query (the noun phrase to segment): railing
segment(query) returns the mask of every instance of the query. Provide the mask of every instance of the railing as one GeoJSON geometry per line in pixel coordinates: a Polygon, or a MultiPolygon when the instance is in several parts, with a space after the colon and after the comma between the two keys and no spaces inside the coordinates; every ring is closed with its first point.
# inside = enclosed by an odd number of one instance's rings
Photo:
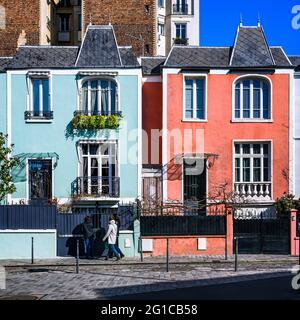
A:
{"type": "Polygon", "coordinates": [[[235,194],[239,196],[249,197],[256,198],[254,197],[262,198],[271,199],[271,192],[272,186],[271,182],[255,183],[250,183],[244,182],[246,183],[235,183],[234,188],[235,194]]]}
{"type": "Polygon", "coordinates": [[[39,119],[52,120],[53,118],[53,111],[40,111],[42,112],[36,111],[25,111],[24,115],[25,119],[26,120],[39,119]]]}
{"type": "Polygon", "coordinates": [[[173,4],[173,14],[183,15],[187,15],[188,13],[188,4],[173,4]]]}
{"type": "Polygon", "coordinates": [[[119,189],[120,181],[120,177],[98,177],[78,177],[72,187],[72,191],[74,195],[82,196],[103,197],[118,198],[120,194],[119,189]]]}
{"type": "Polygon", "coordinates": [[[75,111],[74,112],[74,116],[81,115],[94,115],[98,116],[100,115],[104,116],[115,115],[120,117],[122,116],[122,112],[120,111],[106,111],[88,110],[77,110],[75,111]]]}
{"type": "Polygon", "coordinates": [[[188,45],[189,41],[189,39],[187,38],[174,38],[173,40],[175,45],[188,45]]]}

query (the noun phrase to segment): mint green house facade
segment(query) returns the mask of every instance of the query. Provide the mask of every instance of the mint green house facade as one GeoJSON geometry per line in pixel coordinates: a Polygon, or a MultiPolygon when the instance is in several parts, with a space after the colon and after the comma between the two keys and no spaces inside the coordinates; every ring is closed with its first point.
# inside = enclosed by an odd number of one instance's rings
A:
{"type": "Polygon", "coordinates": [[[96,207],[114,207],[121,203],[133,202],[141,193],[141,68],[130,47],[118,47],[112,26],[89,26],[81,47],[24,46],[19,48],[16,55],[7,66],[5,73],[0,73],[0,131],[8,133],[9,142],[14,144],[14,156],[20,159],[20,165],[12,171],[17,191],[8,197],[7,203],[28,203],[52,200],[62,204],[72,203],[79,208],[92,210],[96,207]]]}

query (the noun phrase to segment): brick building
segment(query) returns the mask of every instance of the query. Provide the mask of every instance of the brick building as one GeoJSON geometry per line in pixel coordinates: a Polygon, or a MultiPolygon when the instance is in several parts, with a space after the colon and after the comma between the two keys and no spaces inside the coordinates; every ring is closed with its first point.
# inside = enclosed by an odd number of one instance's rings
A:
{"type": "Polygon", "coordinates": [[[199,45],[199,0],[117,0],[111,1],[103,0],[0,0],[0,56],[10,56],[14,54],[18,44],[37,45],[65,45],[78,46],[81,42],[81,34],[85,31],[88,24],[99,25],[113,24],[118,44],[122,46],[127,45],[132,46],[137,56],[166,56],[174,43],[195,45],[199,45]]]}

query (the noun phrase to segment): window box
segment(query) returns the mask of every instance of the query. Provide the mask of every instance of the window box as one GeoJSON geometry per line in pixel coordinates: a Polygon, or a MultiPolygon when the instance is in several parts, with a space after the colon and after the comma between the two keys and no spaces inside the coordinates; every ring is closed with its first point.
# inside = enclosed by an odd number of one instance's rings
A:
{"type": "Polygon", "coordinates": [[[47,111],[49,112],[43,111],[40,113],[41,112],[29,111],[25,111],[24,116],[26,121],[27,120],[53,120],[53,111],[47,111]]]}
{"type": "Polygon", "coordinates": [[[122,117],[123,116],[115,114],[105,115],[88,115],[76,114],[72,120],[72,125],[73,129],[78,130],[91,130],[112,129],[118,129],[120,125],[120,121],[122,117]]]}

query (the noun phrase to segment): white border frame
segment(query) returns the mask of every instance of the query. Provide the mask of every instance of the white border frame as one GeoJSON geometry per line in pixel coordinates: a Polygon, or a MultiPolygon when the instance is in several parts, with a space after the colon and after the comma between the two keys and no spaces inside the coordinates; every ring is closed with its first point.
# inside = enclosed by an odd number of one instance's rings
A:
{"type": "Polygon", "coordinates": [[[259,74],[247,74],[239,76],[232,82],[232,111],[231,122],[234,123],[273,123],[273,86],[272,79],[269,77],[265,75],[259,74]],[[246,119],[242,118],[238,119],[235,118],[235,89],[236,83],[244,79],[262,79],[268,81],[268,82],[270,86],[270,119],[258,119],[252,118],[246,119]]]}
{"type": "Polygon", "coordinates": [[[274,174],[274,170],[273,159],[274,157],[273,152],[273,139],[233,139],[232,142],[232,190],[234,190],[235,178],[235,148],[234,148],[236,143],[261,143],[270,143],[270,149],[271,153],[270,157],[271,171],[270,169],[271,179],[271,199],[273,202],[274,188],[274,178],[273,180],[274,174]]]}
{"type": "MultiPolygon", "coordinates": [[[[183,73],[182,88],[182,118],[181,116],[182,122],[189,122],[204,123],[208,122],[208,116],[207,118],[208,110],[208,74],[204,73],[183,73]],[[193,79],[204,79],[205,81],[205,88],[204,92],[205,96],[204,101],[205,105],[204,106],[204,119],[193,118],[189,119],[185,118],[185,96],[186,98],[185,91],[185,82],[186,78],[193,79]]],[[[194,92],[193,100],[195,98],[196,92],[194,92]]]]}

